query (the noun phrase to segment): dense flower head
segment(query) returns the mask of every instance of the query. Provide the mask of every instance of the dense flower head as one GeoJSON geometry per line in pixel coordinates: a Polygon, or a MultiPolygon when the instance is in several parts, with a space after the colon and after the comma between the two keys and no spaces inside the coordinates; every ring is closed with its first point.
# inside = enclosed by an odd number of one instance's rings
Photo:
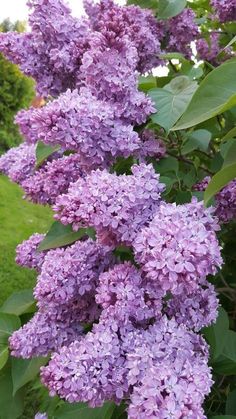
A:
{"type": "Polygon", "coordinates": [[[196,417],[203,418],[201,405],[212,384],[210,371],[207,365],[208,348],[202,337],[188,331],[183,325],[179,325],[173,320],[169,321],[164,316],[160,321],[146,329],[138,329],[131,327],[118,327],[114,320],[101,321],[83,338],[67,347],[61,349],[59,353],[54,354],[48,366],[42,368],[42,382],[49,388],[51,396],[56,394],[70,402],[85,401],[92,407],[102,405],[105,400],[112,400],[119,403],[123,397],[132,399],[128,414],[130,418],[158,417],[169,418],[179,418],[184,414],[188,417],[196,417]],[[174,409],[175,416],[170,416],[170,408],[174,409]],[[197,416],[190,416],[193,412],[197,416]]]}
{"type": "Polygon", "coordinates": [[[141,159],[147,157],[155,157],[156,161],[164,157],[166,153],[166,148],[164,142],[160,139],[158,137],[155,133],[155,132],[149,129],[145,129],[141,132],[140,137],[143,143],[140,150],[139,155],[141,159]]]}
{"type": "Polygon", "coordinates": [[[45,164],[31,176],[26,179],[21,185],[25,193],[25,197],[33,202],[45,205],[47,204],[51,205],[55,203],[57,196],[68,191],[69,185],[74,182],[79,178],[84,175],[83,171],[79,162],[79,157],[75,154],[66,156],[50,161],[45,164]]]}
{"type": "Polygon", "coordinates": [[[87,20],[83,19],[79,20],[71,16],[71,10],[60,0],[29,0],[28,5],[32,10],[29,20],[32,32],[24,34],[10,33],[0,35],[0,49],[10,60],[19,65],[21,69],[26,75],[31,76],[36,80],[39,94],[44,95],[55,95],[65,91],[68,87],[73,88],[76,83],[76,72],[78,72],[83,54],[88,47],[88,40],[90,32],[89,26],[87,20]]]}
{"type": "Polygon", "coordinates": [[[158,55],[160,55],[160,44],[159,40],[160,36],[160,30],[156,20],[151,11],[132,6],[123,7],[115,4],[113,0],[102,0],[97,4],[90,0],[85,0],[84,3],[86,12],[89,16],[92,27],[92,29],[99,32],[105,37],[108,42],[108,46],[114,48],[118,42],[128,39],[137,50],[138,56],[137,68],[141,73],[149,70],[156,66],[159,62],[158,55]]]}
{"type": "Polygon", "coordinates": [[[47,356],[51,351],[56,351],[61,347],[67,345],[80,338],[83,332],[83,328],[77,315],[77,310],[73,310],[73,306],[65,307],[61,306],[61,307],[54,309],[47,307],[37,312],[29,322],[13,333],[9,340],[12,355],[16,357],[29,358],[39,356],[47,356]]]}
{"type": "Polygon", "coordinates": [[[210,34],[209,39],[209,40],[204,39],[206,38],[201,38],[196,41],[196,47],[198,55],[200,59],[208,61],[208,62],[217,63],[217,55],[218,55],[220,51],[219,38],[219,34],[215,32],[214,32],[210,34]]]}
{"type": "Polygon", "coordinates": [[[196,288],[191,294],[182,294],[175,296],[167,301],[167,309],[166,311],[169,317],[174,317],[176,321],[180,324],[186,325],[189,329],[193,329],[196,331],[198,331],[204,327],[208,326],[215,322],[218,315],[218,310],[219,304],[216,292],[213,285],[206,281],[202,281],[204,282],[196,288]]]}
{"type": "Polygon", "coordinates": [[[148,289],[143,286],[143,282],[141,274],[129,261],[123,264],[115,265],[114,268],[100,275],[99,280],[99,285],[96,290],[96,302],[104,308],[102,315],[103,318],[114,318],[117,323],[123,325],[131,322],[137,324],[154,318],[160,315],[161,303],[160,298],[155,299],[148,289]]]}
{"type": "Polygon", "coordinates": [[[94,226],[98,234],[98,239],[102,242],[109,242],[130,244],[139,229],[151,220],[160,202],[160,195],[164,189],[164,185],[159,182],[159,176],[155,172],[152,165],[141,164],[132,166],[132,175],[121,175],[111,174],[106,170],[100,170],[92,171],[85,179],[80,179],[69,187],[68,194],[62,195],[57,199],[54,209],[57,213],[55,218],[59,220],[64,224],[69,224],[73,223],[73,228],[94,226]]]}
{"type": "Polygon", "coordinates": [[[26,267],[30,269],[35,269],[40,272],[46,253],[46,251],[39,252],[37,249],[44,238],[46,234],[41,234],[35,233],[28,239],[19,244],[16,249],[16,263],[22,267],[26,267]]]}
{"type": "Polygon", "coordinates": [[[113,258],[108,247],[99,244],[91,239],[83,241],[78,241],[74,244],[65,248],[59,248],[48,252],[45,258],[35,289],[34,294],[41,306],[46,303],[63,304],[81,298],[86,294],[94,295],[99,275],[112,264],[113,258]]]}
{"type": "Polygon", "coordinates": [[[140,148],[141,142],[138,135],[134,130],[132,126],[124,122],[116,116],[116,111],[115,107],[108,103],[97,99],[88,90],[83,89],[80,94],[75,90],[72,92],[69,90],[44,107],[33,111],[29,111],[29,116],[31,128],[28,132],[29,139],[37,137],[47,144],[52,145],[60,145],[63,149],[76,151],[80,156],[81,163],[93,166],[106,165],[113,159],[118,156],[128,157],[140,148]]]}
{"type": "Polygon", "coordinates": [[[134,387],[130,397],[131,401],[128,410],[128,418],[133,419],[154,418],[173,419],[182,418],[201,419],[205,418],[203,411],[201,406],[206,395],[209,394],[212,383],[210,370],[207,365],[208,351],[207,346],[202,337],[189,331],[187,331],[183,325],[178,325],[174,320],[168,321],[165,317],[149,329],[132,332],[127,337],[128,345],[131,343],[132,350],[127,354],[128,384],[134,387]]]}
{"type": "Polygon", "coordinates": [[[213,208],[205,209],[202,202],[197,202],[194,198],[191,203],[183,205],[168,204],[162,203],[159,208],[154,218],[151,222],[148,227],[143,228],[136,238],[133,245],[136,260],[146,274],[148,280],[152,281],[153,286],[163,289],[167,294],[168,290],[174,294],[190,293],[197,288],[199,282],[199,278],[203,279],[209,274],[215,274],[217,269],[223,263],[220,254],[220,247],[216,236],[216,232],[219,228],[216,220],[212,214],[213,208]]]}
{"type": "Polygon", "coordinates": [[[127,391],[127,387],[125,377],[126,372],[125,365],[125,359],[122,355],[122,350],[117,332],[116,324],[111,322],[101,323],[93,326],[93,331],[88,333],[83,339],[74,342],[68,347],[62,348],[60,352],[53,355],[47,367],[43,368],[41,376],[43,383],[49,388],[51,396],[57,394],[61,397],[70,402],[84,401],[88,402],[91,407],[100,406],[107,400],[113,400],[119,403],[127,391]]]}
{"type": "Polygon", "coordinates": [[[235,21],[236,19],[236,4],[235,0],[211,0],[211,5],[217,17],[222,23],[230,21],[235,21]]]}
{"type": "Polygon", "coordinates": [[[116,49],[112,49],[108,47],[101,36],[93,40],[94,46],[84,54],[81,69],[81,75],[87,86],[98,99],[109,101],[115,108],[116,116],[130,123],[140,124],[145,122],[150,114],[155,111],[151,99],[142,92],[138,91],[138,76],[135,70],[137,56],[135,48],[132,47],[132,44],[125,44],[116,49]]]}
{"type": "MultiPolygon", "coordinates": [[[[236,219],[236,178],[230,182],[219,192],[215,196],[215,214],[221,223],[227,223],[232,220],[236,219]]],[[[208,185],[211,179],[208,175],[200,182],[194,186],[194,189],[198,191],[204,191],[208,185]]]]}
{"type": "Polygon", "coordinates": [[[29,145],[24,143],[19,146],[12,148],[0,157],[0,172],[5,174],[14,182],[21,184],[26,179],[34,173],[35,166],[36,162],[36,145],[29,145]]]}
{"type": "Polygon", "coordinates": [[[163,49],[170,52],[177,52],[181,53],[187,57],[187,58],[191,58],[192,52],[191,46],[191,42],[195,40],[198,34],[198,27],[195,21],[196,16],[193,10],[189,8],[185,8],[181,13],[165,22],[160,21],[159,25],[163,28],[163,49]]]}

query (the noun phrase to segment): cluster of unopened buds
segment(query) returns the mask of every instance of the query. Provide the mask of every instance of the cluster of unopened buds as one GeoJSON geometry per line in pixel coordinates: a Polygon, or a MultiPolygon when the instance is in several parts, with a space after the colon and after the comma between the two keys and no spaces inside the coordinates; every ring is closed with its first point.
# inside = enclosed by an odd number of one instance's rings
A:
{"type": "Polygon", "coordinates": [[[114,4],[112,0],[103,0],[99,3],[85,0],[86,17],[80,20],[72,17],[69,9],[60,0],[29,0],[28,4],[32,11],[30,17],[31,32],[23,34],[12,33],[0,35],[0,50],[27,74],[35,78],[38,92],[49,98],[44,107],[20,111],[15,118],[26,141],[20,147],[11,150],[0,159],[0,170],[23,187],[27,199],[37,203],[52,205],[57,220],[63,224],[70,224],[75,229],[93,227],[96,233],[96,240],[87,236],[68,246],[39,252],[38,248],[45,235],[35,234],[17,248],[17,264],[38,271],[37,283],[34,290],[38,310],[34,317],[9,339],[13,356],[26,358],[51,355],[51,360],[41,371],[42,382],[49,388],[51,395],[57,395],[69,402],[85,401],[92,407],[101,406],[107,400],[120,404],[124,398],[127,402],[127,410],[129,419],[160,418],[205,418],[202,404],[212,385],[211,371],[208,365],[208,346],[198,331],[217,319],[218,300],[214,287],[206,280],[209,274],[214,275],[222,263],[217,235],[219,227],[213,208],[205,209],[203,203],[196,200],[182,206],[165,202],[161,196],[165,189],[151,162],[165,156],[165,147],[152,130],[141,129],[154,109],[151,99],[138,90],[138,75],[159,65],[163,39],[168,39],[170,49],[191,55],[190,44],[198,32],[191,9],[185,9],[182,14],[169,20],[168,25],[156,20],[150,11],[134,6],[121,7],[114,4]],[[40,167],[36,167],[36,144],[38,139],[57,149],[40,167]],[[119,158],[134,159],[130,174],[116,174],[115,164],[119,158]],[[121,247],[125,247],[130,260],[122,262],[117,251],[121,247]]]}

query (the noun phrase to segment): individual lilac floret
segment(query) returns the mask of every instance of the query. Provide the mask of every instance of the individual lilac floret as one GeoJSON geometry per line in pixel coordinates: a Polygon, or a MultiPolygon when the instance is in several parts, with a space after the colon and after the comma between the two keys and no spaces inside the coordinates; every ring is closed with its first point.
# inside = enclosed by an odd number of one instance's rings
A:
{"type": "MultiPolygon", "coordinates": [[[[197,40],[196,42],[196,46],[198,57],[202,60],[208,61],[209,62],[213,64],[217,64],[219,63],[219,59],[217,59],[218,54],[220,53],[221,49],[219,42],[220,35],[218,33],[214,32],[210,33],[209,40],[207,40],[203,38],[197,40]]],[[[226,52],[225,58],[231,53],[230,49],[228,48],[226,52]]]]}
{"type": "Polygon", "coordinates": [[[174,320],[168,321],[165,317],[147,330],[143,330],[132,332],[128,335],[126,344],[128,347],[127,354],[128,384],[134,387],[130,397],[131,401],[128,411],[128,418],[133,419],[156,418],[171,419],[183,418],[200,419],[206,418],[203,412],[202,405],[205,397],[209,394],[212,383],[210,369],[207,364],[208,356],[208,348],[202,337],[192,332],[186,330],[184,326],[177,324],[174,320]],[[129,352],[129,345],[132,349],[129,352]]]}
{"type": "Polygon", "coordinates": [[[122,44],[118,49],[108,47],[101,36],[93,40],[92,48],[84,54],[81,67],[82,77],[86,84],[92,92],[94,96],[101,100],[105,100],[111,102],[115,107],[117,117],[121,118],[130,123],[141,124],[145,122],[150,114],[156,111],[150,98],[142,92],[138,91],[138,76],[135,70],[137,56],[136,49],[132,47],[132,44],[122,44]]]}
{"type": "Polygon", "coordinates": [[[165,35],[166,51],[173,52],[179,52],[188,58],[191,58],[192,52],[191,46],[191,42],[195,40],[198,34],[198,27],[195,21],[196,16],[193,10],[189,8],[185,8],[180,14],[168,20],[168,22],[164,25],[162,21],[160,25],[164,27],[165,35]]]}
{"type": "Polygon", "coordinates": [[[62,306],[59,308],[45,307],[45,308],[37,312],[31,320],[18,330],[13,333],[9,340],[12,355],[16,357],[29,358],[39,356],[47,356],[51,351],[56,351],[63,346],[68,346],[74,341],[79,339],[84,332],[77,314],[77,309],[73,310],[73,306],[64,307],[62,306]]]}
{"type": "Polygon", "coordinates": [[[152,222],[138,234],[133,244],[136,261],[140,264],[142,269],[146,274],[147,280],[152,282],[154,287],[160,288],[166,293],[169,291],[174,294],[189,293],[193,292],[198,286],[199,282],[199,278],[204,278],[209,274],[215,274],[218,268],[222,263],[219,243],[216,236],[216,232],[219,228],[216,219],[212,216],[213,208],[205,209],[203,203],[194,199],[190,204],[179,205],[162,203],[159,208],[152,222]]]}
{"type": "Polygon", "coordinates": [[[12,33],[0,34],[0,50],[6,57],[19,66],[26,75],[31,76],[37,81],[37,91],[42,95],[56,95],[67,89],[75,87],[76,74],[79,70],[81,59],[88,46],[88,39],[90,31],[87,21],[83,19],[79,20],[72,17],[70,9],[60,0],[29,0],[28,5],[32,11],[29,19],[29,23],[31,27],[31,33],[12,33]]]}
{"type": "Polygon", "coordinates": [[[82,340],[76,341],[66,348],[62,348],[58,354],[53,354],[52,358],[47,367],[42,368],[41,376],[43,384],[49,388],[51,397],[57,394],[62,398],[70,402],[76,402],[80,401],[87,402],[91,407],[100,406],[107,400],[113,400],[119,403],[128,390],[125,378],[126,373],[125,364],[125,359],[123,356],[119,338],[117,332],[117,328],[115,323],[107,321],[94,326],[93,331],[88,333],[82,340]]]}
{"type": "Polygon", "coordinates": [[[110,164],[111,160],[118,156],[127,157],[139,149],[141,142],[137,134],[131,126],[116,117],[116,112],[115,107],[108,103],[98,100],[87,90],[83,89],[80,95],[76,89],[72,92],[69,90],[58,98],[42,108],[28,111],[29,115],[31,129],[28,133],[30,139],[36,136],[48,145],[61,145],[63,149],[76,151],[80,156],[81,161],[93,167],[104,164],[110,164]]]}
{"type": "Polygon", "coordinates": [[[36,171],[34,175],[26,179],[21,185],[25,193],[26,198],[36,203],[45,205],[47,204],[51,205],[55,203],[56,198],[63,193],[67,193],[70,183],[74,182],[84,174],[78,161],[79,159],[75,153],[74,155],[65,156],[52,161],[47,162],[43,167],[36,171]]]}
{"type": "Polygon", "coordinates": [[[42,268],[41,273],[38,278],[34,293],[35,298],[38,300],[41,306],[50,302],[57,304],[63,304],[83,297],[86,293],[94,294],[98,281],[98,276],[113,264],[113,258],[108,247],[99,244],[91,239],[83,241],[78,241],[74,244],[64,249],[60,248],[49,251],[46,256],[42,268]]]}
{"type": "Polygon", "coordinates": [[[23,109],[18,112],[15,117],[15,123],[18,124],[21,133],[25,140],[28,144],[36,144],[39,140],[37,133],[32,131],[31,122],[32,124],[31,118],[31,114],[34,114],[35,110],[35,107],[31,107],[28,109],[23,109]]]}
{"type": "MultiPolygon", "coordinates": [[[[219,192],[215,196],[215,214],[218,218],[221,223],[227,223],[232,220],[236,219],[236,178],[230,182],[219,192]]],[[[194,186],[194,190],[200,191],[204,191],[208,185],[211,179],[208,175],[200,182],[194,186]]]]}
{"type": "Polygon", "coordinates": [[[99,4],[97,4],[90,0],[85,0],[84,3],[86,12],[89,16],[93,30],[98,31],[107,39],[109,48],[114,48],[119,41],[127,40],[131,42],[136,49],[138,54],[138,58],[137,67],[138,71],[143,72],[150,70],[158,64],[159,62],[158,56],[160,55],[160,30],[156,19],[150,10],[141,9],[140,7],[132,6],[123,7],[115,4],[113,0],[101,0],[99,4]]]}
{"type": "Polygon", "coordinates": [[[236,19],[236,4],[235,0],[211,0],[211,6],[213,7],[215,14],[216,12],[217,17],[220,21],[222,23],[230,21],[235,21],[236,19]]]}
{"type": "Polygon", "coordinates": [[[179,324],[183,324],[187,326],[187,328],[192,329],[198,331],[202,328],[210,325],[215,322],[218,315],[219,302],[214,288],[211,284],[206,281],[204,281],[193,293],[189,294],[183,294],[175,296],[167,301],[167,309],[166,311],[169,317],[174,317],[179,324]]]}
{"type": "Polygon", "coordinates": [[[36,160],[36,145],[29,145],[24,143],[19,146],[12,148],[8,151],[2,156],[0,158],[0,172],[5,174],[14,182],[20,184],[26,179],[33,174],[35,168],[36,160]]]}
{"type": "Polygon", "coordinates": [[[118,325],[119,324],[124,325],[131,322],[136,325],[139,323],[155,318],[159,315],[161,308],[161,299],[154,300],[153,297],[143,285],[141,274],[130,262],[126,262],[126,263],[114,266],[114,268],[100,275],[99,280],[99,285],[96,290],[96,302],[101,305],[103,309],[102,318],[105,319],[114,318],[118,325]]]}
{"type": "Polygon", "coordinates": [[[16,247],[16,263],[21,266],[24,267],[31,269],[35,269],[39,272],[40,272],[45,256],[47,252],[46,251],[42,251],[42,252],[37,251],[38,247],[44,238],[46,234],[39,234],[37,233],[32,235],[29,239],[24,241],[16,247]]]}
{"type": "Polygon", "coordinates": [[[132,167],[132,175],[121,175],[111,174],[106,170],[99,170],[93,171],[84,179],[80,179],[69,188],[68,194],[59,196],[53,209],[58,213],[54,216],[64,224],[73,224],[74,229],[85,226],[94,226],[98,234],[99,241],[106,243],[123,243],[129,245],[133,240],[138,231],[149,221],[152,219],[160,203],[161,194],[165,188],[163,184],[159,183],[159,175],[155,173],[152,165],[141,164],[140,166],[136,165],[132,167]]]}

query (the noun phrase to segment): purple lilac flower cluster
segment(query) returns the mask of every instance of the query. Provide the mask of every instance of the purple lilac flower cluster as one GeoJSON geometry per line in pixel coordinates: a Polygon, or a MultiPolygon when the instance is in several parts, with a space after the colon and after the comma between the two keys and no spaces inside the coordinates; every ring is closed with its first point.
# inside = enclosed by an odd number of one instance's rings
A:
{"type": "MultiPolygon", "coordinates": [[[[225,186],[221,191],[216,194],[214,207],[215,209],[215,214],[221,223],[227,223],[236,218],[236,179],[225,186]]],[[[194,186],[194,190],[199,191],[204,191],[208,185],[211,179],[208,175],[200,182],[194,186]]]]}
{"type": "Polygon", "coordinates": [[[224,23],[230,21],[235,21],[236,19],[236,4],[235,0],[211,0],[211,5],[213,8],[220,22],[224,23]]]}
{"type": "Polygon", "coordinates": [[[214,288],[207,280],[207,274],[215,274],[222,262],[216,234],[219,228],[212,209],[207,209],[195,200],[185,205],[166,204],[161,195],[165,189],[148,158],[160,159],[165,153],[165,146],[151,130],[142,127],[154,110],[151,100],[138,89],[138,73],[150,70],[160,62],[160,52],[175,50],[191,56],[190,44],[197,34],[194,13],[188,8],[165,24],[156,20],[151,12],[135,6],[120,7],[111,0],[84,1],[88,17],[78,20],[72,17],[69,9],[59,0],[30,0],[28,4],[32,10],[30,17],[31,32],[27,34],[8,34],[0,36],[0,49],[27,74],[36,78],[38,92],[50,96],[44,108],[24,110],[18,113],[16,120],[26,141],[22,146],[12,150],[0,159],[0,170],[22,185],[27,198],[34,202],[52,205],[58,221],[75,229],[93,227],[96,231],[96,240],[85,237],[70,245],[41,252],[38,248],[45,235],[35,234],[18,246],[16,260],[20,266],[36,269],[38,276],[34,292],[38,310],[31,320],[10,337],[10,347],[14,356],[26,358],[50,355],[51,359],[41,372],[42,381],[49,388],[51,396],[56,394],[70,402],[87,402],[92,407],[100,406],[108,399],[118,404],[125,398],[129,419],[142,419],[147,417],[205,419],[202,404],[212,385],[211,372],[207,364],[209,354],[207,344],[197,332],[217,319],[218,300],[214,288]],[[49,146],[59,145],[61,149],[36,168],[36,144],[39,139],[49,146]],[[118,157],[135,159],[130,174],[116,174],[114,163],[118,157]],[[122,262],[119,256],[119,247],[129,247],[130,261],[122,262]]]}

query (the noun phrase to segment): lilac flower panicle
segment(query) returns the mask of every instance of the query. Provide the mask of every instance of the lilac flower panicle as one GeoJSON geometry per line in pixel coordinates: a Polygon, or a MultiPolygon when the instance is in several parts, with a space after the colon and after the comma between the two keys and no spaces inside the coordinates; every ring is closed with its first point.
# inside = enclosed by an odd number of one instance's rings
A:
{"type": "Polygon", "coordinates": [[[42,266],[46,255],[47,251],[44,251],[40,252],[36,250],[46,235],[37,233],[32,235],[29,239],[24,241],[16,247],[16,263],[22,267],[26,267],[30,269],[35,269],[40,272],[42,266]]]}
{"type": "Polygon", "coordinates": [[[208,348],[202,337],[186,330],[184,326],[176,324],[174,320],[168,321],[164,316],[161,321],[152,326],[147,330],[143,330],[132,332],[127,336],[127,342],[131,341],[132,350],[127,354],[128,383],[133,386],[133,390],[131,394],[131,402],[128,409],[128,417],[131,419],[141,419],[148,417],[169,419],[170,418],[197,418],[201,419],[205,418],[202,407],[205,396],[209,394],[212,383],[210,369],[207,365],[208,355],[208,348]]]}
{"type": "MultiPolygon", "coordinates": [[[[230,182],[219,192],[215,196],[215,214],[221,223],[227,223],[232,220],[236,219],[236,178],[230,182]]],[[[211,179],[208,175],[202,181],[195,185],[194,184],[194,189],[198,191],[204,191],[208,185],[211,179]]]]}
{"type": "Polygon", "coordinates": [[[34,293],[35,298],[38,300],[40,307],[51,302],[55,304],[65,304],[80,298],[83,299],[85,294],[94,294],[98,281],[99,275],[112,265],[113,258],[109,248],[101,245],[90,239],[83,241],[78,241],[74,244],[64,249],[60,248],[54,250],[50,250],[45,257],[41,272],[38,278],[34,293]]]}
{"type": "Polygon", "coordinates": [[[29,145],[24,143],[19,146],[10,149],[10,150],[0,157],[0,171],[8,176],[12,181],[21,185],[22,182],[34,173],[35,166],[36,162],[36,145],[29,145]]]}
{"type": "Polygon", "coordinates": [[[152,281],[153,285],[161,289],[166,293],[170,291],[172,294],[190,293],[196,289],[199,282],[199,278],[204,278],[209,274],[215,274],[218,268],[222,263],[222,259],[220,253],[220,247],[216,235],[216,231],[220,229],[216,220],[212,215],[213,208],[205,209],[202,202],[198,203],[195,198],[190,204],[180,205],[162,203],[151,223],[138,234],[133,244],[136,259],[147,276],[148,280],[152,281]]]}
{"type": "Polygon", "coordinates": [[[198,55],[200,59],[208,61],[208,62],[217,63],[217,55],[218,55],[220,51],[219,38],[219,34],[214,32],[212,33],[211,33],[208,40],[201,38],[196,41],[196,47],[198,55]]]}
{"type": "Polygon", "coordinates": [[[57,196],[68,191],[69,185],[74,182],[84,174],[78,161],[79,159],[76,154],[72,154],[72,155],[59,158],[52,161],[48,161],[43,167],[36,171],[35,174],[26,179],[21,185],[27,198],[35,203],[46,205],[47,204],[51,205],[55,203],[57,196]]]}
{"type": "Polygon", "coordinates": [[[215,291],[213,285],[204,280],[203,284],[199,285],[198,288],[188,295],[184,294],[178,295],[168,300],[167,305],[167,309],[166,311],[169,317],[174,317],[176,321],[180,324],[186,325],[189,329],[193,329],[196,331],[198,331],[204,327],[208,326],[215,322],[218,316],[218,312],[219,302],[215,291]]]}
{"type": "Polygon", "coordinates": [[[33,419],[48,419],[48,417],[46,413],[44,413],[38,412],[35,416],[35,418],[33,419]]]}
{"type": "Polygon", "coordinates": [[[215,13],[220,22],[224,23],[230,21],[235,21],[236,19],[236,4],[235,0],[211,0],[211,6],[212,6],[215,13]]]}
{"type": "Polygon", "coordinates": [[[64,346],[68,346],[72,342],[79,339],[82,336],[83,330],[77,315],[77,310],[73,310],[73,306],[65,307],[59,307],[61,308],[50,307],[46,307],[42,310],[38,311],[30,321],[18,330],[13,333],[9,340],[10,347],[12,355],[16,357],[21,357],[25,359],[40,356],[47,356],[50,352],[55,351],[64,346]]]}
{"type": "Polygon", "coordinates": [[[159,175],[157,175],[151,165],[140,164],[132,166],[132,175],[121,175],[111,174],[104,170],[93,171],[84,179],[80,179],[69,188],[68,194],[59,196],[53,209],[57,212],[55,218],[59,220],[64,224],[73,224],[75,229],[84,226],[89,226],[93,225],[96,229],[100,241],[105,243],[109,242],[130,244],[137,232],[144,225],[151,220],[160,203],[161,192],[164,190],[164,185],[159,182],[159,175]]]}
{"type": "Polygon", "coordinates": [[[143,143],[141,147],[141,151],[140,151],[139,155],[141,158],[150,157],[155,157],[157,161],[158,160],[164,157],[166,153],[166,148],[164,142],[157,137],[159,136],[156,136],[155,132],[149,129],[144,129],[141,134],[140,136],[143,143]]]}

